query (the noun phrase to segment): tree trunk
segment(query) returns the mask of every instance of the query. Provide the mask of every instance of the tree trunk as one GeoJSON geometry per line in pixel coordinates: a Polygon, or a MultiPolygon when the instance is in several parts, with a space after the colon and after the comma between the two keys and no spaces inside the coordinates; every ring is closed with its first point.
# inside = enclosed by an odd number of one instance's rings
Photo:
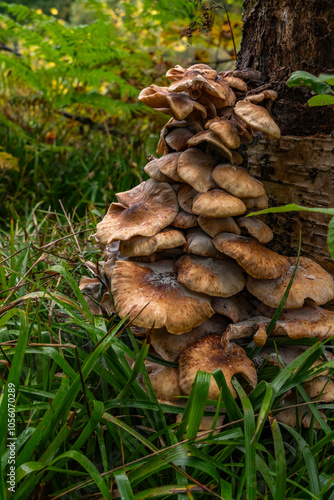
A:
{"type": "MultiPolygon", "coordinates": [[[[244,0],[245,11],[242,46],[238,58],[237,69],[253,68],[261,72],[263,83],[271,82],[272,86],[278,93],[278,98],[271,107],[270,111],[281,129],[282,138],[274,143],[260,137],[247,149],[246,159],[250,173],[263,181],[272,206],[294,203],[310,207],[334,207],[334,167],[333,163],[334,139],[334,110],[328,106],[320,107],[308,107],[307,100],[312,96],[309,90],[302,88],[288,88],[285,84],[292,72],[298,70],[304,70],[316,75],[320,73],[334,73],[334,10],[329,0],[244,0]]],[[[329,270],[334,271],[334,264],[330,258],[327,248],[327,226],[329,218],[323,215],[303,212],[267,216],[272,228],[277,235],[273,244],[273,248],[283,254],[293,255],[298,248],[299,231],[302,230],[302,254],[311,257],[329,270]]]]}

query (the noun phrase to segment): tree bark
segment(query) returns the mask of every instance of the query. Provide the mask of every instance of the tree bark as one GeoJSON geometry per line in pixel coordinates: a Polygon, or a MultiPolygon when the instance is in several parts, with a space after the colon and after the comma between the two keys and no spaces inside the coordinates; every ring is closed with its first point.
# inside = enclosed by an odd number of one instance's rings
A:
{"type": "MultiPolygon", "coordinates": [[[[244,23],[242,45],[238,58],[237,69],[251,68],[260,71],[262,76],[262,83],[270,82],[278,93],[278,97],[269,110],[281,129],[282,138],[274,143],[259,137],[246,150],[246,162],[251,173],[263,181],[272,206],[279,206],[288,203],[294,203],[310,207],[334,207],[334,167],[333,163],[334,141],[334,110],[330,107],[309,107],[307,101],[312,95],[308,89],[300,88],[287,88],[286,82],[293,71],[304,70],[316,75],[323,73],[334,73],[334,10],[330,0],[244,0],[244,23]]],[[[298,248],[299,231],[302,230],[302,254],[312,258],[328,269],[334,272],[334,264],[329,255],[326,242],[328,217],[319,214],[299,213],[268,215],[268,220],[272,228],[277,235],[272,247],[284,255],[293,255],[298,248]]]]}

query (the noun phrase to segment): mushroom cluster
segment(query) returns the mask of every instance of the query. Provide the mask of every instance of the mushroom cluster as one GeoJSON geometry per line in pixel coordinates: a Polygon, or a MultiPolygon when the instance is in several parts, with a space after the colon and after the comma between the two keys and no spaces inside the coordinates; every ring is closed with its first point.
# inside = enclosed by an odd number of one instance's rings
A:
{"type": "MultiPolygon", "coordinates": [[[[255,366],[235,339],[253,337],[256,344],[264,346],[267,327],[283,296],[297,260],[280,255],[264,246],[274,238],[271,229],[259,218],[246,216],[249,212],[269,207],[264,185],[241,166],[243,159],[238,150],[242,144],[251,144],[254,133],[261,132],[271,140],[280,139],[280,130],[265,106],[278,97],[274,90],[249,88],[245,80],[236,76],[237,72],[217,72],[204,64],[197,64],[186,69],[178,66],[169,70],[166,75],[172,82],[169,87],[150,86],[140,93],[139,100],[148,106],[172,117],[161,131],[156,157],[151,156],[144,169],[150,178],[129,191],[117,194],[117,202],[112,203],[103,220],[97,226],[96,239],[105,257],[104,271],[110,282],[115,310],[121,318],[127,316],[139,333],[152,332],[151,346],[166,361],[178,361],[179,369],[150,365],[152,380],[164,380],[159,386],[159,399],[171,401],[172,396],[189,395],[198,369],[209,372],[221,367],[233,395],[232,375],[241,374],[253,388],[257,383],[257,372],[255,366]]],[[[334,312],[319,307],[334,298],[334,284],[332,276],[310,259],[302,257],[282,315],[274,328],[273,335],[295,338],[311,337],[328,338],[334,335],[334,312]]],[[[326,382],[316,383],[309,390],[310,397],[317,398],[326,382]]],[[[219,391],[213,377],[208,398],[217,400],[219,391]]]]}

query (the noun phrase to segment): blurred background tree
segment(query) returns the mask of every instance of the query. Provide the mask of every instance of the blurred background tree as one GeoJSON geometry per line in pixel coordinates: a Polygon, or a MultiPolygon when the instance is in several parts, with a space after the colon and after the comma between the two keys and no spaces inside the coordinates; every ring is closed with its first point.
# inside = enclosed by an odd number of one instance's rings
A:
{"type": "Polygon", "coordinates": [[[172,2],[168,0],[106,0],[23,0],[18,4],[3,2],[0,6],[0,66],[0,136],[3,154],[11,155],[17,162],[6,161],[0,172],[1,217],[7,218],[10,205],[21,214],[39,201],[56,208],[60,197],[67,207],[77,207],[81,213],[88,207],[103,207],[116,191],[127,189],[142,179],[144,165],[149,154],[154,154],[159,130],[167,117],[146,108],[136,100],[140,90],[152,83],[167,85],[166,70],[176,64],[187,66],[199,62],[208,63],[220,71],[234,68],[236,55],[241,40],[241,1],[223,3],[183,0],[172,2]]]}

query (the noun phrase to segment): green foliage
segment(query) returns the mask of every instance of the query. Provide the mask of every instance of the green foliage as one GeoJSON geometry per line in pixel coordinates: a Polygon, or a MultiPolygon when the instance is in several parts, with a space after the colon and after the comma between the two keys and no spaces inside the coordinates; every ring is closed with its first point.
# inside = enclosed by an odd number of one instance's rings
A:
{"type": "MultiPolygon", "coordinates": [[[[323,345],[316,342],[288,367],[281,364],[269,375],[265,364],[259,370],[260,384],[252,392],[235,379],[233,383],[238,397],[233,399],[220,369],[213,374],[221,390],[222,398],[206,406],[211,375],[199,372],[185,408],[181,405],[160,404],[156,399],[143,363],[147,353],[147,342],[138,345],[129,329],[115,317],[92,316],[77,285],[81,276],[88,274],[81,261],[96,261],[98,249],[86,239],[100,215],[93,211],[81,220],[75,215],[72,220],[74,233],[78,233],[79,249],[64,214],[41,211],[37,206],[23,223],[17,216],[12,221],[10,234],[0,234],[0,298],[0,387],[15,383],[17,489],[9,498],[21,499],[60,495],[72,499],[90,496],[143,499],[164,497],[172,500],[182,498],[264,498],[278,500],[285,498],[330,499],[334,491],[332,479],[334,431],[330,428],[333,417],[333,404],[320,402],[299,403],[298,396],[307,401],[302,384],[326,369],[334,371],[334,361],[322,361],[323,345]],[[287,390],[296,395],[295,411],[301,415],[312,412],[313,423],[310,429],[293,429],[278,422],[275,416],[282,410],[281,401],[287,390]],[[223,425],[196,435],[202,414],[214,417],[225,416],[223,425]],[[136,375],[141,370],[147,391],[138,383],[136,375]],[[176,424],[176,414],[183,416],[176,424]],[[318,359],[320,364],[311,368],[318,359]]],[[[4,390],[0,405],[1,498],[6,498],[6,494],[9,451],[6,446],[7,394],[4,390]]],[[[267,343],[276,351],[275,340],[270,338],[267,343]]]]}
{"type": "Polygon", "coordinates": [[[303,71],[297,71],[292,74],[287,82],[287,87],[294,87],[307,86],[318,95],[311,98],[308,102],[310,106],[315,106],[334,105],[334,96],[330,85],[334,85],[334,75],[321,74],[317,77],[307,72],[303,71]]]}

